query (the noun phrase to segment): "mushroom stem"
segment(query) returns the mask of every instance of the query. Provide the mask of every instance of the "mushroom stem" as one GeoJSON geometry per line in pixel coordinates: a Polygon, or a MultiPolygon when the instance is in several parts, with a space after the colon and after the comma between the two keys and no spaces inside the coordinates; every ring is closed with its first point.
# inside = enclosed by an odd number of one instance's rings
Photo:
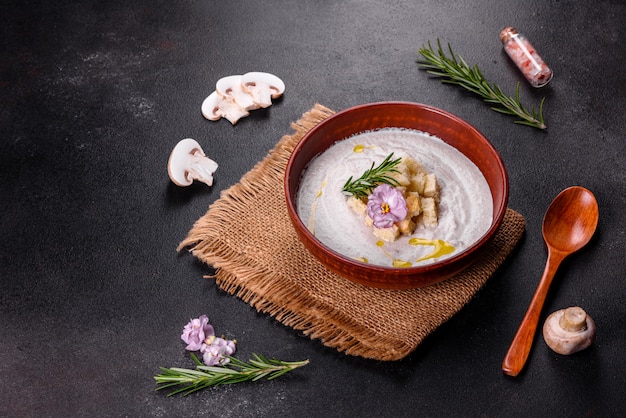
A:
{"type": "Polygon", "coordinates": [[[262,83],[258,83],[254,84],[251,84],[247,86],[244,86],[245,90],[252,96],[253,100],[259,107],[264,108],[271,106],[272,102],[271,89],[269,85],[262,83]]]}
{"type": "Polygon", "coordinates": [[[217,167],[216,163],[204,155],[204,153],[199,150],[195,150],[190,156],[187,169],[186,176],[190,181],[197,180],[202,182],[210,186],[213,184],[213,174],[217,167]]]}
{"type": "Polygon", "coordinates": [[[565,309],[563,315],[560,319],[559,324],[564,330],[575,332],[578,331],[582,331],[587,328],[586,323],[586,313],[582,308],[578,307],[570,307],[565,309]]]}
{"type": "Polygon", "coordinates": [[[219,79],[216,84],[216,92],[225,99],[231,100],[240,108],[245,111],[253,110],[259,107],[254,101],[251,95],[244,91],[241,81],[242,77],[241,75],[233,75],[219,79]]]}

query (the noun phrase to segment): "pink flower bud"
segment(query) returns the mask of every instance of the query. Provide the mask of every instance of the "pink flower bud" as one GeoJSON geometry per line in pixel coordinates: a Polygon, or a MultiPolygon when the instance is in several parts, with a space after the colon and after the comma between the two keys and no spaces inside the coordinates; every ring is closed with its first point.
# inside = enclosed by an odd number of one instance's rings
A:
{"type": "Polygon", "coordinates": [[[214,329],[208,322],[208,317],[202,314],[199,318],[191,319],[189,323],[184,328],[181,338],[187,345],[186,349],[190,351],[196,351],[200,349],[205,339],[210,336],[214,336],[214,329]]]}
{"type": "Polygon", "coordinates": [[[381,184],[374,189],[368,198],[367,209],[367,214],[373,221],[374,226],[378,228],[389,228],[396,222],[403,220],[407,215],[408,211],[403,194],[398,190],[387,184],[381,184]]]}

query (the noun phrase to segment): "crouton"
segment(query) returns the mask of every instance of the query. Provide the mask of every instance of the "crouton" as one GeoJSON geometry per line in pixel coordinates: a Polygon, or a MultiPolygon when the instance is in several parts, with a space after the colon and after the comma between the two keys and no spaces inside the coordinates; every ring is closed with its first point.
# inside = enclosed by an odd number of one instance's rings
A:
{"type": "Polygon", "coordinates": [[[411,180],[408,189],[411,191],[421,194],[423,194],[425,185],[426,177],[425,173],[419,172],[414,174],[411,178],[411,180]]]}
{"type": "Polygon", "coordinates": [[[425,181],[424,185],[423,196],[426,197],[432,198],[436,201],[440,200],[439,199],[439,194],[437,182],[435,175],[431,173],[425,176],[425,181]]]}
{"type": "Polygon", "coordinates": [[[400,233],[399,227],[395,224],[388,228],[381,228],[373,227],[373,232],[375,236],[382,240],[386,242],[393,242],[399,237],[400,233]]]}
{"type": "Polygon", "coordinates": [[[407,217],[410,218],[417,216],[421,213],[420,198],[419,194],[416,192],[408,192],[406,196],[406,203],[408,212],[407,217]]]}
{"type": "Polygon", "coordinates": [[[367,207],[366,203],[362,200],[354,196],[350,196],[347,201],[348,207],[349,207],[356,213],[360,215],[362,215],[366,213],[366,209],[367,207]]]}
{"type": "Polygon", "coordinates": [[[438,223],[438,217],[436,203],[433,197],[423,197],[421,198],[422,216],[422,221],[425,226],[436,226],[438,223]]]}
{"type": "Polygon", "coordinates": [[[422,166],[416,160],[412,158],[407,156],[408,157],[403,157],[403,161],[407,168],[411,176],[414,176],[419,173],[426,173],[426,172],[422,166]]]}
{"type": "Polygon", "coordinates": [[[409,217],[406,218],[396,223],[398,227],[400,234],[404,235],[408,235],[412,234],[415,230],[417,226],[417,224],[409,217]]]}

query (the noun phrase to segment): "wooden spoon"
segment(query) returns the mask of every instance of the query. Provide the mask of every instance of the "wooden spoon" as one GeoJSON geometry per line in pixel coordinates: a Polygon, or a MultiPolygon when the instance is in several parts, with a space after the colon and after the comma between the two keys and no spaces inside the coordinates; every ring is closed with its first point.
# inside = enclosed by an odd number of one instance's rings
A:
{"type": "Polygon", "coordinates": [[[593,194],[583,187],[575,186],[564,190],[553,200],[544,217],[542,228],[542,233],[548,249],[548,258],[544,272],[526,313],[507,353],[502,364],[502,369],[507,375],[517,376],[523,368],[530,352],[539,319],[548,290],[558,267],[565,257],[579,250],[589,242],[597,226],[599,214],[597,202],[593,194]]]}

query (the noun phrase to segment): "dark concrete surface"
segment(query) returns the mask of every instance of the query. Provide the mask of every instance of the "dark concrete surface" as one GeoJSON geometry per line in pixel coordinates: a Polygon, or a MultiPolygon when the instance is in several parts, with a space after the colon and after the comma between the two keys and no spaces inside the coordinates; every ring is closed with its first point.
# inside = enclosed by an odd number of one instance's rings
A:
{"type": "Polygon", "coordinates": [[[215,1],[209,0],[67,1],[5,0],[0,9],[0,416],[97,416],[350,417],[354,416],[591,417],[620,416],[626,409],[625,207],[626,61],[626,3],[617,0],[481,1],[215,1]],[[282,325],[223,292],[203,277],[213,271],[187,254],[174,251],[193,224],[220,194],[263,158],[296,119],[318,102],[337,111],[358,104],[386,100],[406,100],[437,106],[468,120],[489,138],[501,154],[510,175],[510,207],[527,217],[526,233],[517,250],[468,305],[401,362],[386,363],[345,356],[282,325]],[[515,379],[505,376],[499,367],[542,273],[546,257],[540,229],[544,211],[562,188],[581,184],[594,192],[600,205],[600,223],[592,243],[561,265],[542,314],[572,305],[581,305],[597,321],[598,339],[590,349],[568,357],[556,355],[538,337],[524,373],[515,379]],[[247,359],[253,351],[287,360],[310,359],[310,365],[278,380],[212,389],[183,398],[156,391],[153,377],[161,366],[193,367],[179,336],[186,321],[205,312],[218,332],[238,339],[238,358],[247,359]],[[439,37],[510,94],[520,79],[522,101],[535,105],[545,96],[546,132],[514,124],[511,118],[491,111],[480,99],[431,78],[415,64],[418,48],[439,37]],[[209,122],[200,115],[200,105],[221,76],[264,70],[282,77],[288,90],[270,109],[256,111],[233,127],[227,121],[209,122]],[[194,137],[220,166],[212,189],[200,183],[184,189],[170,183],[165,166],[172,146],[185,137],[194,137]],[[497,34],[511,24],[528,36],[554,71],[554,80],[543,90],[530,89],[504,53],[497,34]]]}

